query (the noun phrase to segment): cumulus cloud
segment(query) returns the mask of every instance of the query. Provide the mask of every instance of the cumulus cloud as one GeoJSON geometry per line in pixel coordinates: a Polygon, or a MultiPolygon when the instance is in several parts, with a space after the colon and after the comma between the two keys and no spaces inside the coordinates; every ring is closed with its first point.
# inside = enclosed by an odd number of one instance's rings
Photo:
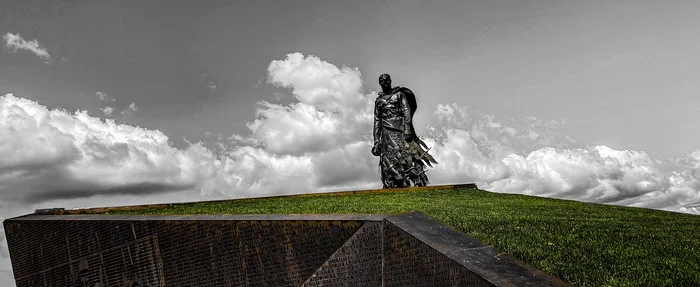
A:
{"type": "Polygon", "coordinates": [[[28,41],[22,38],[20,34],[13,34],[8,32],[2,37],[5,41],[6,47],[10,49],[11,52],[15,52],[19,50],[25,50],[30,52],[40,58],[45,62],[50,62],[50,56],[46,48],[42,47],[36,39],[28,41]]]}
{"type": "MultiPolygon", "coordinates": [[[[498,192],[517,193],[613,204],[654,208],[685,212],[696,212],[700,197],[698,181],[694,170],[700,166],[700,151],[676,161],[673,167],[667,159],[654,159],[643,151],[617,150],[604,146],[590,146],[561,132],[566,125],[564,121],[538,119],[532,116],[519,120],[499,121],[494,116],[454,103],[437,105],[434,112],[438,125],[428,127],[424,140],[433,147],[433,153],[440,163],[428,173],[434,183],[476,182],[487,189],[498,192]]],[[[286,168],[313,177],[312,181],[305,180],[303,186],[310,190],[349,187],[373,187],[377,181],[376,160],[367,153],[370,144],[374,93],[363,94],[360,73],[355,69],[335,66],[316,57],[290,53],[284,60],[273,61],[268,68],[268,82],[281,87],[290,89],[296,102],[286,105],[261,102],[254,121],[248,124],[252,134],[248,137],[237,136],[230,138],[233,145],[245,145],[256,152],[258,160],[282,157],[306,163],[286,168]]],[[[256,178],[252,168],[248,174],[256,178]]],[[[272,166],[264,170],[275,170],[272,166]]]]}
{"type": "Polygon", "coordinates": [[[358,141],[358,136],[371,129],[372,120],[370,111],[373,100],[372,95],[365,95],[361,92],[362,86],[361,75],[358,70],[345,67],[339,68],[314,56],[304,57],[301,53],[288,54],[287,59],[272,61],[268,68],[268,82],[281,87],[290,89],[296,102],[289,105],[281,105],[262,101],[256,113],[257,118],[248,125],[253,134],[253,138],[266,143],[266,150],[276,155],[299,155],[305,153],[323,152],[339,146],[343,146],[358,141]]]}
{"type": "MultiPolygon", "coordinates": [[[[201,143],[194,143],[185,149],[174,148],[162,132],[124,124],[91,116],[85,111],[70,112],[60,109],[50,110],[37,102],[9,94],[0,97],[0,155],[4,160],[0,164],[0,200],[25,204],[113,195],[154,194],[182,191],[195,191],[203,195],[249,196],[304,192],[376,185],[376,164],[370,154],[368,136],[371,129],[371,108],[373,95],[361,94],[361,75],[357,69],[338,68],[313,56],[304,57],[299,54],[290,54],[287,59],[270,64],[270,83],[291,89],[297,102],[287,105],[262,102],[249,125],[250,135],[232,135],[220,143],[217,151],[210,150],[201,143]],[[319,76],[313,80],[324,89],[314,88],[303,81],[305,73],[319,76]]],[[[126,110],[132,112],[138,109],[133,102],[126,110]]]]}
{"type": "Polygon", "coordinates": [[[698,167],[698,152],[671,161],[666,159],[654,159],[643,151],[625,150],[616,150],[603,145],[591,146],[579,143],[575,139],[564,136],[558,130],[564,123],[553,121],[544,121],[531,117],[526,118],[530,123],[513,126],[495,121],[493,116],[470,110],[457,104],[443,105],[437,107],[434,114],[440,121],[439,128],[429,127],[430,135],[435,141],[435,157],[442,161],[431,173],[436,180],[443,182],[460,182],[465,179],[476,182],[483,188],[497,192],[516,193],[612,204],[653,208],[695,213],[698,209],[691,205],[700,199],[700,189],[695,171],[698,167]]]}
{"type": "Polygon", "coordinates": [[[376,163],[369,152],[370,147],[369,138],[371,130],[373,101],[377,94],[363,94],[360,70],[345,67],[339,68],[314,56],[305,56],[299,53],[292,53],[283,60],[272,61],[268,68],[268,83],[291,90],[292,104],[284,105],[261,101],[255,115],[255,119],[247,124],[251,132],[247,136],[233,135],[224,143],[220,142],[221,149],[226,151],[226,159],[231,167],[235,166],[236,186],[240,191],[282,193],[376,186],[376,163]]]}
{"type": "MultiPolygon", "coordinates": [[[[294,53],[281,60],[272,61],[268,67],[268,82],[292,93],[284,96],[293,98],[290,104],[261,101],[248,126],[250,132],[246,135],[219,136],[213,151],[201,143],[192,144],[186,149],[175,149],[163,133],[92,117],[83,111],[72,113],[61,110],[48,110],[38,103],[9,95],[2,97],[1,139],[0,155],[7,159],[0,164],[0,194],[5,198],[27,202],[40,202],[57,198],[78,198],[92,195],[153,193],[193,190],[205,195],[243,196],[281,194],[348,188],[379,187],[376,158],[370,154],[373,101],[377,93],[363,93],[361,74],[357,68],[339,67],[315,57],[294,53]]],[[[489,190],[690,212],[695,212],[700,201],[700,185],[695,172],[700,166],[700,151],[679,159],[653,159],[643,151],[617,150],[604,146],[589,146],[561,133],[566,122],[540,119],[532,116],[521,120],[501,121],[492,116],[456,103],[438,105],[433,109],[436,125],[427,127],[427,132],[423,137],[440,163],[428,172],[433,183],[475,182],[489,190]]],[[[136,105],[132,103],[125,111],[137,111],[136,105]]]]}
{"type": "Polygon", "coordinates": [[[120,194],[141,193],[153,193],[195,188],[202,175],[199,169],[207,163],[208,151],[195,143],[185,150],[179,150],[171,146],[167,137],[162,132],[116,123],[112,120],[103,120],[90,116],[85,110],[72,113],[60,109],[50,110],[34,101],[8,94],[0,97],[0,157],[4,159],[0,164],[0,199],[30,203],[51,199],[81,197],[104,193],[120,194]]]}

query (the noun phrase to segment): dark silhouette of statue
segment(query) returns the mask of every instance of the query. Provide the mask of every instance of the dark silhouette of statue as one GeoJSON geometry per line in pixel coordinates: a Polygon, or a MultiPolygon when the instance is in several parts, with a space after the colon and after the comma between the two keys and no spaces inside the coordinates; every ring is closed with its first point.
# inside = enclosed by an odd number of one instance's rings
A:
{"type": "Polygon", "coordinates": [[[387,74],[382,74],[379,78],[379,84],[382,89],[375,102],[373,135],[374,139],[372,154],[380,157],[379,166],[383,188],[396,188],[412,186],[424,186],[429,183],[425,169],[426,165],[438,164],[433,157],[426,151],[430,150],[425,143],[417,137],[413,126],[412,119],[417,107],[415,95],[410,89],[403,87],[391,87],[391,77],[387,74]]]}

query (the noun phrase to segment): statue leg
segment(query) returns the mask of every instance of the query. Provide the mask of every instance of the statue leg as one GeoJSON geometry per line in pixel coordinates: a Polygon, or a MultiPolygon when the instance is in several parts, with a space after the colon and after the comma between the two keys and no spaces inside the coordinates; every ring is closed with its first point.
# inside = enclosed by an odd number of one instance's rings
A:
{"type": "Polygon", "coordinates": [[[383,172],[385,185],[391,188],[398,188],[410,186],[409,178],[406,174],[406,170],[403,134],[396,131],[384,130],[382,136],[382,153],[383,172]]]}

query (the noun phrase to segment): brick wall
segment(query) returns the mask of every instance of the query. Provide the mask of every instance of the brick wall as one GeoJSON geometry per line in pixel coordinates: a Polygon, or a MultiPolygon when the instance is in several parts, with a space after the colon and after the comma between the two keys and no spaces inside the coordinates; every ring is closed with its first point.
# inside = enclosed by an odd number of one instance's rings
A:
{"type": "Polygon", "coordinates": [[[561,286],[566,284],[505,255],[493,258],[497,251],[420,213],[410,213],[396,216],[370,215],[218,215],[172,216],[84,215],[31,215],[5,220],[4,225],[17,287],[58,286],[341,286],[561,286]]]}

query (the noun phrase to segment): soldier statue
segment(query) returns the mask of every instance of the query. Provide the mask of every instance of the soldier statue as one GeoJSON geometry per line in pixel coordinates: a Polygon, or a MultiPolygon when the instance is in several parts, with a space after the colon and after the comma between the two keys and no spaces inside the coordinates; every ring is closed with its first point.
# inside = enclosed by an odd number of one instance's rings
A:
{"type": "Polygon", "coordinates": [[[417,107],[415,95],[410,89],[403,87],[391,87],[391,77],[387,74],[382,74],[379,78],[379,84],[382,90],[375,101],[373,134],[374,144],[371,151],[374,156],[380,157],[379,166],[383,188],[397,188],[413,186],[425,186],[429,183],[426,173],[426,165],[438,164],[428,152],[429,149],[425,143],[417,137],[413,126],[412,119],[417,107]]]}

